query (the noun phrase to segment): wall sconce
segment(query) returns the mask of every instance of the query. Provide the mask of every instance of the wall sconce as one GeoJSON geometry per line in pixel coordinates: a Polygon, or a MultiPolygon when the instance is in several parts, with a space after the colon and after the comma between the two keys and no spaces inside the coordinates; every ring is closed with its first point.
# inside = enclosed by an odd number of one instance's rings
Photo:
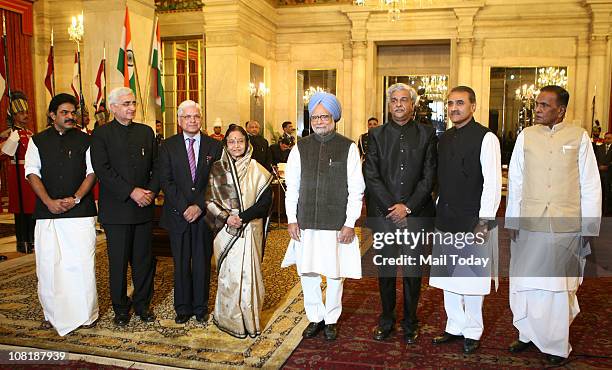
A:
{"type": "Polygon", "coordinates": [[[256,84],[252,82],[250,83],[249,84],[249,90],[250,96],[252,96],[257,100],[269,94],[270,90],[268,87],[266,87],[264,82],[260,82],[258,86],[254,85],[256,84]]]}

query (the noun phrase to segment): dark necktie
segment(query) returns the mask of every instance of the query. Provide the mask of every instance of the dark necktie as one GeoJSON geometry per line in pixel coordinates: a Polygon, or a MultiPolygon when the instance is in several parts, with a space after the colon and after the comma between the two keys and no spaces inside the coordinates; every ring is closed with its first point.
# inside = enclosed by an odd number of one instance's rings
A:
{"type": "Polygon", "coordinates": [[[194,148],[193,148],[195,140],[194,138],[188,138],[189,143],[188,152],[188,158],[192,181],[195,182],[196,174],[196,162],[194,148]]]}

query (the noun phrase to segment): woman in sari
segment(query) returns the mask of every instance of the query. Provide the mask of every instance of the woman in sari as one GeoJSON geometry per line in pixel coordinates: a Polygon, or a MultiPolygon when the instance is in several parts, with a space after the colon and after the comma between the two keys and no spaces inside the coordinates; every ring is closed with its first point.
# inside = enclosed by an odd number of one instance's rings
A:
{"type": "Polygon", "coordinates": [[[213,321],[218,328],[235,337],[244,338],[248,335],[254,337],[261,333],[260,318],[264,296],[264,289],[261,266],[264,243],[264,219],[268,214],[272,200],[272,192],[270,186],[272,176],[264,167],[250,157],[253,150],[245,130],[238,125],[231,125],[225,134],[223,152],[220,160],[213,164],[205,197],[206,205],[206,221],[216,235],[213,246],[218,275],[218,286],[213,317],[213,321]]]}

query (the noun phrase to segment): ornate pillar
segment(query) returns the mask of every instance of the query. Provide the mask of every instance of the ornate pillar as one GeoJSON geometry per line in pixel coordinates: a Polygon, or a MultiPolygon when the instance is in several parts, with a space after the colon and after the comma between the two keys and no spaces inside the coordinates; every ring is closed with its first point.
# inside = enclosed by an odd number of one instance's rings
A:
{"type": "Polygon", "coordinates": [[[489,91],[485,91],[483,80],[483,51],[484,39],[475,39],[473,42],[472,53],[472,70],[471,81],[472,79],[471,87],[475,92],[477,99],[477,106],[475,114],[475,119],[483,124],[488,126],[488,104],[484,103],[488,101],[489,91]]]}
{"type": "Polygon", "coordinates": [[[457,81],[458,85],[464,85],[471,86],[472,82],[472,67],[474,18],[479,9],[478,7],[473,7],[469,8],[454,8],[455,14],[458,20],[457,33],[457,51],[458,63],[457,74],[458,72],[457,81]]]}
{"type": "Polygon", "coordinates": [[[274,132],[280,130],[280,123],[288,119],[294,122],[297,103],[295,100],[296,82],[295,75],[289,70],[290,66],[290,62],[291,48],[289,44],[277,44],[275,52],[276,65],[275,78],[272,87],[272,101],[275,102],[274,107],[274,112],[270,127],[266,127],[266,136],[271,137],[274,132]]]}
{"type": "Polygon", "coordinates": [[[587,118],[588,126],[591,124],[592,110],[592,100],[595,96],[595,119],[599,119],[603,132],[609,131],[610,127],[608,120],[610,96],[610,58],[608,52],[611,31],[612,17],[612,3],[601,3],[595,0],[587,0],[586,2],[590,8],[592,17],[591,28],[591,35],[589,51],[588,97],[589,105],[587,118]]]}
{"type": "Polygon", "coordinates": [[[352,126],[353,118],[353,110],[348,108],[353,106],[352,101],[352,92],[353,60],[353,50],[352,43],[348,40],[343,43],[343,63],[344,77],[343,79],[344,85],[342,90],[345,92],[342,99],[343,113],[343,127],[340,128],[345,135],[348,135],[346,128],[352,126]]]}
{"type": "Polygon", "coordinates": [[[365,112],[366,105],[365,96],[366,62],[367,40],[367,23],[369,16],[369,12],[356,12],[347,14],[352,24],[351,32],[352,52],[352,70],[351,101],[351,122],[345,122],[345,136],[356,139],[361,132],[360,128],[364,127],[364,123],[366,119],[365,112]]]}
{"type": "Polygon", "coordinates": [[[212,122],[218,117],[223,120],[223,131],[229,123],[235,123],[244,122],[250,115],[249,77],[250,73],[250,62],[243,44],[247,38],[245,33],[241,29],[239,19],[231,15],[240,12],[240,4],[228,0],[228,2],[212,3],[203,8],[204,13],[206,44],[206,126],[211,129],[212,122]]]}
{"type": "Polygon", "coordinates": [[[577,40],[576,67],[575,76],[568,76],[570,81],[572,81],[574,85],[574,95],[573,100],[574,104],[573,115],[575,119],[579,119],[582,117],[586,117],[580,121],[582,121],[582,126],[590,132],[591,130],[591,118],[590,109],[591,103],[588,97],[588,92],[589,84],[588,80],[589,70],[589,41],[585,36],[580,36],[577,40]]]}
{"type": "Polygon", "coordinates": [[[360,132],[359,128],[363,126],[366,119],[365,114],[365,97],[366,51],[367,46],[365,41],[358,41],[353,43],[352,83],[352,111],[352,120],[351,124],[346,124],[345,134],[349,137],[356,138],[360,132]]]}

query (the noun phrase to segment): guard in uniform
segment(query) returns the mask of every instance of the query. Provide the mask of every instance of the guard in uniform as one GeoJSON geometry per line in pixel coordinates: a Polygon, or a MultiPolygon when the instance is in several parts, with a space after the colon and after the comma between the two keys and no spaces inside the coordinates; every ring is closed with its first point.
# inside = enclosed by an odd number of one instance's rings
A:
{"type": "Polygon", "coordinates": [[[24,160],[29,141],[33,134],[27,127],[29,120],[28,100],[24,93],[19,91],[13,91],[7,117],[9,128],[0,134],[2,158],[8,167],[9,212],[14,214],[17,244],[17,251],[23,253],[31,253],[34,249],[34,232],[35,222],[32,216],[34,208],[36,197],[29,184],[24,177],[24,160]]]}

